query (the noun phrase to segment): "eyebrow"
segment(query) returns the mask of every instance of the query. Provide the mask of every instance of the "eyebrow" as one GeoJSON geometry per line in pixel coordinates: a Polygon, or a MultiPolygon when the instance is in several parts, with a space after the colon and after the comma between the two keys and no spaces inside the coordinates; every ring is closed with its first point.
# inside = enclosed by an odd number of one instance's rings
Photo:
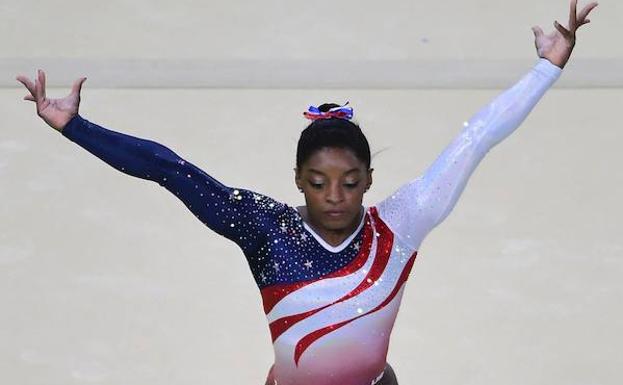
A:
{"type": "MultiPolygon", "coordinates": [[[[345,174],[349,174],[355,172],[360,170],[357,168],[353,168],[343,173],[345,174]]],[[[312,172],[320,174],[325,175],[324,173],[318,170],[311,168],[309,168],[309,171],[312,172]]]]}

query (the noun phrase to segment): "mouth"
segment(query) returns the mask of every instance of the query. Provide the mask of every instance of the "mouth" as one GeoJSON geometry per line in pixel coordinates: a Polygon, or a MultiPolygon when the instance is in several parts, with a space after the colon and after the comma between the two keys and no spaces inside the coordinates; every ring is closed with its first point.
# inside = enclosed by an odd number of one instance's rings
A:
{"type": "Polygon", "coordinates": [[[339,217],[344,215],[345,213],[345,211],[342,211],[332,210],[330,211],[325,211],[325,214],[330,217],[339,217]]]}

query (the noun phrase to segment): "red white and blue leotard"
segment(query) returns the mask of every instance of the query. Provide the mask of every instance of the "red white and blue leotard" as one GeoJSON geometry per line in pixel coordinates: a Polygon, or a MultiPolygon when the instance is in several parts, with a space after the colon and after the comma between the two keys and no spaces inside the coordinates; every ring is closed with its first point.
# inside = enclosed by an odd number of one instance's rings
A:
{"type": "Polygon", "coordinates": [[[374,206],[362,208],[363,214],[358,229],[339,246],[330,246],[305,223],[295,208],[254,191],[226,186],[161,144],[110,130],[92,123],[77,115],[63,128],[62,134],[120,171],[139,178],[155,181],[179,198],[198,219],[211,229],[237,243],[244,253],[260,291],[274,346],[275,360],[269,380],[280,385],[372,385],[383,375],[390,336],[408,277],[414,263],[418,249],[425,236],[449,214],[475,168],[490,149],[516,129],[560,74],[561,69],[545,59],[539,59],[538,63],[512,87],[502,93],[467,121],[459,134],[421,176],[401,186],[391,195],[374,206]]]}

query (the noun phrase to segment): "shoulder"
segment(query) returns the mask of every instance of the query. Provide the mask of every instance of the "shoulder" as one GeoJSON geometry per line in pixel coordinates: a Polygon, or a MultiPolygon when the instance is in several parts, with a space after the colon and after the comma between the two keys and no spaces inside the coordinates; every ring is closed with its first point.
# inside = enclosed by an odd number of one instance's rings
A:
{"type": "Polygon", "coordinates": [[[264,194],[245,188],[232,187],[230,190],[229,198],[235,208],[241,211],[240,213],[247,217],[248,224],[254,227],[272,227],[277,226],[279,220],[287,216],[292,216],[297,215],[296,209],[283,202],[264,194]]]}
{"type": "Polygon", "coordinates": [[[377,220],[384,224],[396,237],[400,238],[410,247],[414,249],[418,249],[421,242],[428,232],[430,220],[427,210],[423,209],[431,204],[427,200],[429,195],[421,192],[421,179],[419,177],[400,186],[388,196],[372,207],[377,220]]]}
{"type": "Polygon", "coordinates": [[[231,199],[247,205],[254,208],[259,213],[276,216],[291,207],[285,203],[264,194],[244,188],[231,187],[231,199]]]}

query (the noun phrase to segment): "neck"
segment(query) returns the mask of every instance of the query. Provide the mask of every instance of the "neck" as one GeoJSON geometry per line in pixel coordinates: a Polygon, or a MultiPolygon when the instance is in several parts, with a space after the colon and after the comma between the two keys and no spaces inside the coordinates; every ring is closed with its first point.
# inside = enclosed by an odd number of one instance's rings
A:
{"type": "Polygon", "coordinates": [[[337,229],[327,229],[317,224],[313,218],[309,216],[306,206],[299,206],[297,208],[303,219],[307,224],[331,246],[338,246],[354,232],[360,224],[364,212],[363,207],[359,213],[349,225],[343,228],[337,229]]]}

